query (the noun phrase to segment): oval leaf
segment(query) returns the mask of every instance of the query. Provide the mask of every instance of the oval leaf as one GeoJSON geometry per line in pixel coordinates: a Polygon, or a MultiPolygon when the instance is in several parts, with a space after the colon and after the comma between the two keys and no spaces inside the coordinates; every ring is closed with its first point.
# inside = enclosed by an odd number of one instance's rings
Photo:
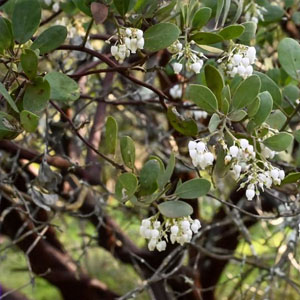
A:
{"type": "Polygon", "coordinates": [[[274,81],[268,76],[264,74],[259,72],[255,72],[256,75],[258,75],[261,81],[261,92],[267,91],[271,94],[274,104],[277,104],[275,105],[280,106],[282,101],[282,95],[280,89],[274,81]]]}
{"type": "Polygon", "coordinates": [[[118,129],[118,125],[116,121],[113,117],[109,116],[107,119],[105,126],[106,130],[105,131],[105,143],[106,153],[113,154],[115,154],[117,143],[118,129]]]}
{"type": "Polygon", "coordinates": [[[281,183],[281,185],[287,184],[294,183],[298,182],[300,179],[300,172],[294,172],[290,173],[285,177],[281,183]]]}
{"type": "Polygon", "coordinates": [[[246,79],[241,82],[236,91],[234,94],[232,103],[234,109],[239,109],[243,108],[247,105],[251,104],[255,99],[259,93],[261,84],[260,81],[259,77],[256,75],[252,75],[246,79]]]}
{"type": "Polygon", "coordinates": [[[208,180],[200,178],[196,178],[185,182],[177,188],[175,192],[176,196],[177,196],[183,199],[192,199],[200,197],[205,195],[209,192],[211,184],[208,180]]]}
{"type": "Polygon", "coordinates": [[[192,206],[185,202],[181,201],[169,201],[161,203],[158,206],[158,208],[161,214],[168,218],[177,218],[186,217],[192,214],[193,213],[193,209],[192,206]]]}
{"type": "Polygon", "coordinates": [[[211,8],[207,7],[203,7],[199,9],[195,14],[192,21],[192,26],[193,28],[197,28],[198,30],[202,28],[209,20],[211,16],[212,11],[211,8]]]}
{"type": "Polygon", "coordinates": [[[273,100],[271,94],[268,92],[266,91],[259,94],[260,104],[258,109],[256,113],[253,118],[254,123],[255,121],[256,126],[260,126],[266,120],[270,114],[273,106],[273,100]]]}
{"type": "Polygon", "coordinates": [[[50,84],[51,92],[50,98],[54,100],[65,102],[72,101],[74,101],[78,99],[80,95],[79,87],[77,83],[72,79],[66,75],[62,73],[58,72],[51,72],[46,75],[45,78],[49,83],[50,84]]]}
{"type": "Polygon", "coordinates": [[[34,114],[29,111],[23,110],[20,115],[20,120],[21,124],[27,132],[34,132],[38,126],[39,118],[36,114],[34,114]]]}
{"type": "Polygon", "coordinates": [[[222,91],[224,87],[224,82],[223,77],[219,71],[218,69],[213,66],[208,64],[205,68],[205,77],[207,86],[215,95],[218,101],[218,107],[221,107],[222,105],[222,91]]]}
{"type": "Polygon", "coordinates": [[[54,25],[56,26],[52,26],[41,33],[35,40],[31,46],[31,49],[36,50],[34,49],[38,49],[40,50],[40,54],[43,54],[51,51],[55,49],[61,45],[65,40],[67,36],[67,30],[65,26],[59,25],[54,25]]]}
{"type": "Polygon", "coordinates": [[[32,78],[36,77],[38,65],[38,58],[35,52],[29,49],[26,49],[24,53],[22,53],[21,58],[21,65],[23,70],[29,79],[34,79],[32,78]]]}
{"type": "Polygon", "coordinates": [[[205,86],[201,85],[192,84],[189,88],[188,95],[188,99],[195,103],[198,107],[208,112],[209,113],[213,113],[217,111],[218,109],[218,103],[216,97],[212,92],[210,89],[205,86]]]}
{"type": "Polygon", "coordinates": [[[115,194],[116,198],[120,201],[125,202],[131,198],[133,196],[137,189],[138,185],[138,181],[135,175],[131,173],[122,173],[118,178],[117,183],[116,181],[115,194]]]}
{"type": "Polygon", "coordinates": [[[140,183],[140,196],[149,195],[153,193],[157,190],[158,186],[158,178],[160,171],[160,166],[158,161],[153,159],[146,162],[141,171],[139,179],[140,183]]]}
{"type": "Polygon", "coordinates": [[[285,38],[279,43],[278,50],[278,55],[280,63],[283,69],[293,78],[297,80],[299,80],[299,76],[300,74],[298,73],[300,69],[300,47],[299,43],[295,40],[291,38],[285,38]]]}
{"type": "Polygon", "coordinates": [[[217,34],[208,32],[199,32],[192,36],[191,35],[191,39],[195,41],[197,44],[202,45],[208,45],[218,43],[223,41],[223,37],[217,34]]]}
{"type": "Polygon", "coordinates": [[[146,50],[154,52],[163,49],[167,48],[169,46],[178,39],[180,32],[179,28],[175,25],[170,23],[162,23],[152,26],[146,30],[144,34],[145,44],[145,48],[146,50]]]}
{"type": "Polygon", "coordinates": [[[50,97],[50,87],[48,82],[39,76],[32,84],[27,85],[23,99],[23,108],[28,111],[35,113],[39,113],[40,112],[46,108],[48,101],[50,97]]]}
{"type": "Polygon", "coordinates": [[[135,146],[133,140],[128,136],[122,136],[120,140],[120,148],[123,161],[126,166],[132,169],[134,169],[135,157],[135,146]]]}
{"type": "Polygon", "coordinates": [[[223,37],[224,40],[229,40],[239,38],[237,37],[241,36],[245,29],[244,26],[240,25],[231,25],[226,27],[219,32],[219,35],[223,37]]]}
{"type": "Polygon", "coordinates": [[[12,34],[9,21],[0,16],[0,52],[7,49],[11,46],[12,42],[12,34]]]}
{"type": "Polygon", "coordinates": [[[291,134],[283,132],[279,133],[270,137],[263,141],[264,145],[265,145],[272,150],[279,152],[284,150],[287,149],[293,140],[293,136],[291,134]]]}
{"type": "Polygon", "coordinates": [[[33,35],[36,31],[39,25],[41,18],[41,12],[40,1],[36,0],[16,0],[12,17],[12,25],[13,33],[15,40],[22,44],[28,41],[33,35]]]}

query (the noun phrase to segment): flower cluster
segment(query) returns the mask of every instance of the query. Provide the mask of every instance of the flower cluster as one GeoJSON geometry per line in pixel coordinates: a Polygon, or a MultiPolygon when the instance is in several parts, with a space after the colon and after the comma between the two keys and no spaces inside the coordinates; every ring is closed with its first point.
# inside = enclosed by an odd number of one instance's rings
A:
{"type": "Polygon", "coordinates": [[[163,224],[158,220],[158,216],[154,216],[147,219],[142,220],[142,223],[140,227],[140,233],[142,237],[149,240],[148,245],[149,250],[153,252],[156,248],[160,252],[165,250],[169,239],[173,245],[176,242],[182,245],[191,241],[193,234],[197,233],[201,227],[200,221],[197,219],[194,220],[189,217],[177,218],[164,218],[163,224]]]}
{"type": "Polygon", "coordinates": [[[179,40],[176,40],[168,49],[173,55],[172,59],[176,61],[172,64],[172,66],[175,73],[175,74],[179,74],[182,71],[183,67],[183,62],[185,62],[186,67],[188,71],[194,72],[196,74],[200,73],[201,70],[203,65],[203,60],[201,59],[205,56],[202,53],[195,50],[191,47],[194,43],[193,41],[187,44],[186,44],[184,48],[183,46],[179,40]]]}
{"type": "Polygon", "coordinates": [[[212,165],[215,158],[214,157],[213,153],[209,151],[206,144],[202,141],[190,141],[188,145],[189,153],[190,157],[191,157],[193,165],[196,167],[200,167],[201,169],[205,169],[207,166],[212,165]]]}
{"type": "Polygon", "coordinates": [[[125,60],[125,58],[130,56],[130,53],[135,54],[138,49],[142,49],[144,48],[144,44],[143,31],[139,29],[135,28],[120,28],[119,31],[118,35],[118,39],[115,45],[111,46],[111,53],[115,58],[115,59],[121,63],[125,60]]]}
{"type": "Polygon", "coordinates": [[[273,158],[276,153],[267,147],[261,144],[261,159],[257,158],[253,146],[245,139],[238,139],[234,143],[229,149],[225,143],[223,143],[223,147],[227,152],[225,159],[225,164],[231,163],[231,171],[236,181],[246,178],[246,180],[239,186],[242,188],[246,187],[246,196],[248,200],[252,200],[255,196],[260,194],[259,189],[264,190],[264,188],[271,188],[272,184],[279,185],[285,176],[284,171],[273,166],[266,158],[273,158]]]}
{"type": "Polygon", "coordinates": [[[242,45],[240,45],[237,47],[230,53],[226,67],[227,67],[227,74],[232,77],[233,77],[237,74],[244,78],[248,78],[247,77],[252,75],[253,71],[252,63],[253,65],[256,59],[256,51],[255,47],[250,47],[242,45]]]}

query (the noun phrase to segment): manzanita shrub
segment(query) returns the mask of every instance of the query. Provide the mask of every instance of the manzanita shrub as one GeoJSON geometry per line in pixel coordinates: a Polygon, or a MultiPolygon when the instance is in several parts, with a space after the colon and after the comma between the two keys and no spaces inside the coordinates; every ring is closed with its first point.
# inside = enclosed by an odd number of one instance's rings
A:
{"type": "MultiPolygon", "coordinates": [[[[0,206],[0,230],[24,251],[33,266],[32,270],[59,288],[67,300],[63,287],[39,270],[55,268],[45,262],[41,269],[30,255],[32,249],[49,238],[47,233],[58,216],[69,215],[91,220],[98,232],[98,244],[111,252],[120,261],[133,264],[145,282],[120,298],[131,299],[150,288],[155,299],[213,299],[214,295],[219,299],[277,299],[281,293],[288,299],[298,299],[300,291],[298,249],[300,154],[300,89],[300,32],[299,1],[205,0],[168,1],[148,0],[52,0],[1,0],[0,13],[0,102],[1,194],[4,201],[0,206]],[[111,219],[112,208],[139,225],[139,238],[124,233],[111,219]],[[6,217],[13,210],[28,225],[15,229],[6,217]],[[17,243],[33,234],[40,235],[27,249],[17,243]],[[145,249],[135,246],[131,238],[147,244],[145,249]],[[227,285],[224,295],[218,288],[227,285]]],[[[73,299],[96,299],[90,295],[73,299]]],[[[107,294],[100,299],[113,299],[107,294]]],[[[130,232],[128,223],[123,230],[130,232]]]]}

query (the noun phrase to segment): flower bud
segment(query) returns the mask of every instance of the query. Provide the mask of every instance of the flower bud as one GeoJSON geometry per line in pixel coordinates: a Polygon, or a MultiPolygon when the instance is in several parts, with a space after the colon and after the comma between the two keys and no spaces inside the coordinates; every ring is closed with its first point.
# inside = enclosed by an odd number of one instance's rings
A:
{"type": "Polygon", "coordinates": [[[233,56],[233,60],[234,64],[239,65],[240,64],[242,60],[242,56],[238,54],[236,54],[233,56]]]}
{"type": "Polygon", "coordinates": [[[205,143],[204,143],[200,141],[200,142],[197,143],[197,150],[199,153],[203,153],[206,147],[205,143]]]}
{"type": "Polygon", "coordinates": [[[157,243],[156,248],[159,252],[164,251],[165,251],[166,247],[166,242],[165,241],[161,241],[157,243]]]}
{"type": "Polygon", "coordinates": [[[193,141],[189,141],[188,145],[188,149],[191,150],[196,150],[197,148],[197,142],[193,141]]]}
{"type": "Polygon", "coordinates": [[[231,146],[229,149],[229,151],[232,157],[237,157],[239,150],[237,146],[231,146]]]}
{"type": "Polygon", "coordinates": [[[247,189],[246,192],[246,196],[248,200],[252,200],[253,199],[255,195],[255,191],[252,189],[247,189]]]}
{"type": "Polygon", "coordinates": [[[139,38],[137,42],[137,46],[139,49],[143,49],[144,47],[144,38],[140,38],[140,40],[139,38]]]}
{"type": "Polygon", "coordinates": [[[177,235],[179,231],[179,229],[177,225],[173,225],[170,230],[171,230],[171,234],[173,235],[177,235]]]}
{"type": "Polygon", "coordinates": [[[111,53],[113,56],[117,56],[116,55],[118,51],[118,47],[116,46],[111,46],[111,53]]]}
{"type": "Polygon", "coordinates": [[[175,73],[175,74],[179,74],[181,71],[183,66],[181,65],[183,64],[177,63],[173,63],[172,67],[173,65],[173,69],[175,73]]]}

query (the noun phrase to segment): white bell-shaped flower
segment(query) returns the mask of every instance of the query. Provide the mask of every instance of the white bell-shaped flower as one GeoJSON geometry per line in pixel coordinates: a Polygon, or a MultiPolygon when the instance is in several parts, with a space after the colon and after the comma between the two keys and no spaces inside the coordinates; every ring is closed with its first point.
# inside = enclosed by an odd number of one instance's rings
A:
{"type": "Polygon", "coordinates": [[[247,189],[246,192],[246,196],[248,200],[252,200],[253,199],[255,195],[255,191],[252,189],[247,189]]]}
{"type": "Polygon", "coordinates": [[[173,63],[173,69],[175,74],[179,74],[181,71],[183,67],[183,65],[179,63],[175,62],[177,63],[173,63]]]}

